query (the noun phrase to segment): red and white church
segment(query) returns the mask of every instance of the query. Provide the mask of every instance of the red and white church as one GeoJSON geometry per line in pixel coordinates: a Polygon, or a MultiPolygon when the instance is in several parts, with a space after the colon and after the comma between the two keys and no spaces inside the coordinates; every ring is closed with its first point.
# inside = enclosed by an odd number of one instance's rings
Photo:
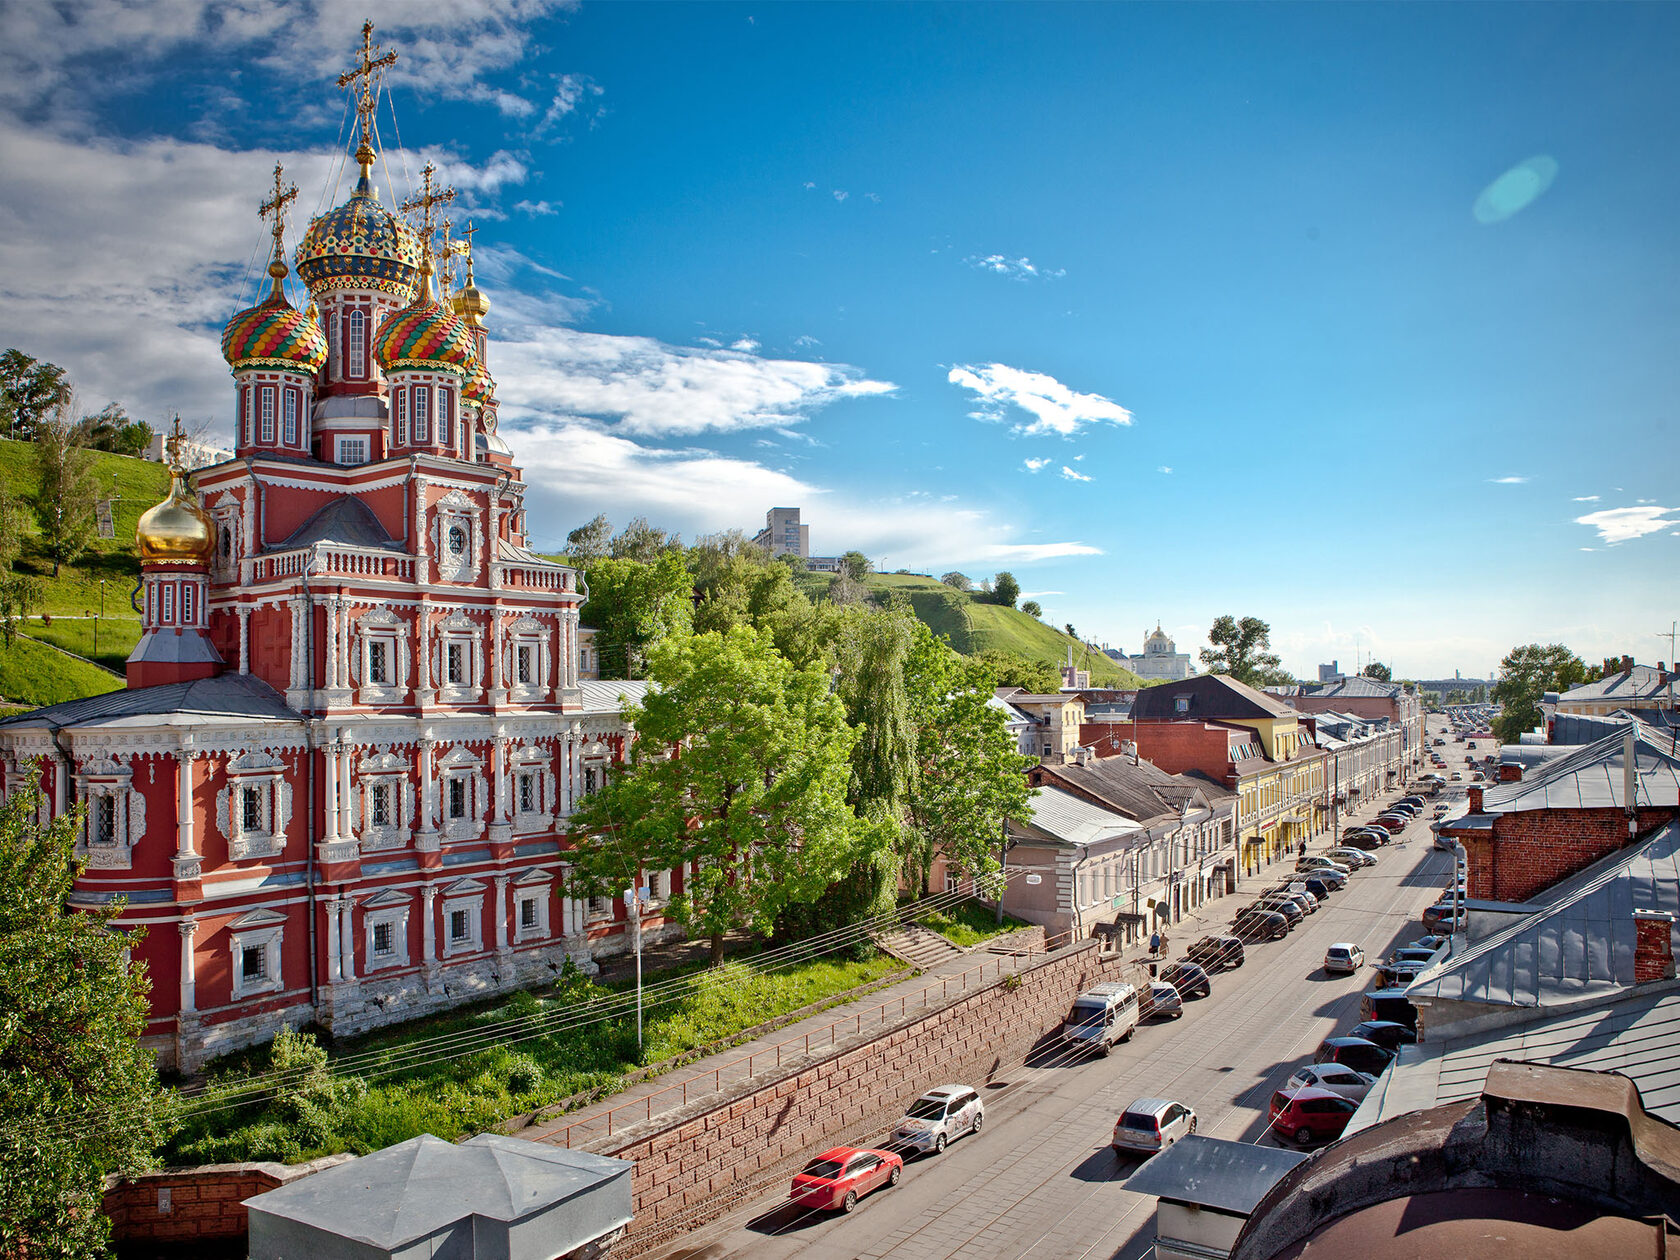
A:
{"type": "MultiPolygon", "coordinates": [[[[360,178],[349,198],[308,225],[294,259],[310,300],[302,311],[287,300],[282,173],[263,209],[274,221],[269,296],[228,321],[221,344],[234,378],[236,457],[174,480],[169,497],[139,520],[143,636],[128,662],[126,690],[32,711],[0,722],[0,768],[8,794],[35,776],[47,818],[85,806],[77,903],[125,903],[116,927],[133,932],[153,983],[148,1038],[165,1066],[189,1072],[216,1055],[270,1039],[281,1026],[313,1023],[345,1035],[550,978],[569,956],[592,971],[591,955],[627,946],[622,904],[566,896],[568,817],[631,737],[619,709],[643,684],[580,678],[580,574],[527,550],[523,480],[497,427],[482,296],[467,253],[465,286],[438,292],[462,247],[435,249],[432,210],[449,197],[430,181],[404,207],[386,207],[375,189],[371,136],[379,67],[367,28],[357,69],[360,178]]],[[[654,906],[647,926],[663,934],[657,906],[681,886],[681,872],[642,873],[654,906]]]]}

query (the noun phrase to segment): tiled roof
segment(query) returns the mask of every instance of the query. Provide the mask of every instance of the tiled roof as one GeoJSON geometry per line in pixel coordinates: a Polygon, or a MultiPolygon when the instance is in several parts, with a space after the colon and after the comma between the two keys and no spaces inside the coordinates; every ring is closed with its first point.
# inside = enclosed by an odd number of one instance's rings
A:
{"type": "Polygon", "coordinates": [[[1643,841],[1603,859],[1534,899],[1537,911],[1424,972],[1407,990],[1408,999],[1459,1001],[1501,1006],[1543,1008],[1598,994],[1607,996],[1634,985],[1635,910],[1668,911],[1680,925],[1680,822],[1672,822],[1643,841]]]}

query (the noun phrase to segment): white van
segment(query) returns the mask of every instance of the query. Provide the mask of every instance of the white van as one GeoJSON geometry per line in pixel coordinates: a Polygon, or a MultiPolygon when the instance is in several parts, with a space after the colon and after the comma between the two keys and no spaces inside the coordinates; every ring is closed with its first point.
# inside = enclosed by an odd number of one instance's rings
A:
{"type": "Polygon", "coordinates": [[[1106,982],[1076,997],[1061,1030],[1061,1039],[1068,1048],[1089,1050],[1106,1056],[1114,1043],[1129,1040],[1139,1021],[1139,998],[1132,985],[1124,982],[1106,982]]]}

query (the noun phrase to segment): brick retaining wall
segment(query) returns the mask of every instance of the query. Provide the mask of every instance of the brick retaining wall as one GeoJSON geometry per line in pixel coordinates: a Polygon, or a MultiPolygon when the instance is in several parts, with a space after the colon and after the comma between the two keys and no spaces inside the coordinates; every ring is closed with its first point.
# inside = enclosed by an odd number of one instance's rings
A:
{"type": "Polygon", "coordinates": [[[1142,979],[1139,965],[1100,955],[1095,941],[1068,947],[1027,971],[956,999],[944,1007],[842,1043],[829,1052],[769,1077],[758,1077],[686,1109],[595,1142],[584,1149],[634,1161],[635,1220],[613,1255],[634,1255],[720,1214],[767,1187],[785,1180],[813,1153],[843,1137],[859,1139],[888,1126],[918,1092],[950,1080],[982,1085],[998,1073],[1015,1069],[1045,1033],[1057,1025],[1076,994],[1104,979],[1142,979]]]}
{"type": "Polygon", "coordinates": [[[112,1221],[114,1238],[125,1241],[144,1240],[168,1242],[243,1238],[247,1231],[247,1212],[242,1201],[246,1199],[355,1157],[344,1153],[293,1166],[269,1162],[240,1163],[159,1170],[129,1180],[108,1182],[103,1197],[103,1210],[112,1221]]]}

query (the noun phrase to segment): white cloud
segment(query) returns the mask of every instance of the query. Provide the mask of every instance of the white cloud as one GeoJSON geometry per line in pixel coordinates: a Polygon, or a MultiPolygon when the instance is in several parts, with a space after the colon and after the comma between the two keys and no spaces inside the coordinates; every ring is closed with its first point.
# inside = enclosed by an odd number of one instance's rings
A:
{"type": "Polygon", "coordinates": [[[1039,471],[1053,462],[1050,458],[1028,458],[1024,460],[1024,464],[1028,471],[1035,473],[1039,471]]]}
{"type": "Polygon", "coordinates": [[[1600,496],[1596,495],[1587,495],[1574,497],[1572,501],[1577,502],[1596,502],[1600,500],[1600,496]]]}
{"type": "Polygon", "coordinates": [[[532,217],[544,217],[558,214],[560,207],[563,203],[543,199],[538,201],[522,200],[515,202],[513,208],[517,212],[532,217]]]}
{"type": "Polygon", "coordinates": [[[558,327],[528,326],[508,329],[507,339],[497,342],[493,361],[503,403],[530,410],[581,414],[615,422],[615,427],[636,435],[681,435],[789,426],[806,419],[814,410],[839,400],[890,394],[896,386],[872,379],[850,366],[761,358],[730,350],[678,347],[647,337],[605,335],[558,327]]]}
{"type": "Polygon", "coordinates": [[[815,182],[807,180],[802,184],[803,188],[807,190],[814,190],[817,186],[815,182]]]}
{"type": "Polygon", "coordinates": [[[976,417],[1003,422],[1012,406],[1030,414],[1032,421],[1013,425],[1015,432],[1026,435],[1053,434],[1070,437],[1087,424],[1106,422],[1130,426],[1133,417],[1127,409],[1101,395],[1076,392],[1049,375],[1022,370],[999,363],[976,365],[959,365],[950,369],[947,378],[950,383],[974,392],[980,399],[976,417]]]}
{"type": "Polygon", "coordinates": [[[731,344],[730,348],[735,351],[749,354],[756,353],[760,348],[760,342],[749,336],[743,336],[731,344]]]}
{"type": "Polygon", "coordinates": [[[850,194],[846,191],[837,189],[832,192],[834,199],[838,202],[843,202],[847,200],[850,194]]]}
{"type": "Polygon", "coordinates": [[[984,256],[970,256],[964,260],[969,266],[984,272],[1020,281],[1045,278],[1063,278],[1066,274],[1065,269],[1047,269],[1034,264],[1026,257],[1012,258],[1002,254],[992,254],[984,256]]]}
{"type": "Polygon", "coordinates": [[[1518,475],[1508,475],[1501,477],[1488,479],[1490,484],[1512,485],[1519,484],[1524,484],[1530,479],[1526,476],[1518,475]]]}
{"type": "Polygon", "coordinates": [[[801,349],[806,349],[821,345],[819,339],[809,335],[801,335],[794,338],[793,343],[794,347],[801,349]]]}
{"type": "Polygon", "coordinates": [[[1162,474],[1170,475],[1174,471],[1172,466],[1163,465],[1158,467],[1157,471],[1162,474]]]}
{"type": "Polygon", "coordinates": [[[539,138],[548,135],[568,116],[578,114],[592,124],[602,116],[600,102],[605,90],[586,75],[562,74],[557,76],[551,98],[542,118],[532,130],[532,135],[539,138]]]}
{"type": "Polygon", "coordinates": [[[1064,479],[1082,482],[1089,482],[1094,479],[1090,476],[1079,473],[1067,465],[1062,465],[1061,474],[1064,479]]]}
{"type": "Polygon", "coordinates": [[[1600,510],[1575,519],[1575,523],[1588,526],[1597,530],[1602,541],[1611,544],[1620,543],[1669,529],[1677,523],[1671,516],[1680,513],[1680,509],[1652,505],[1600,510]]]}
{"type": "Polygon", "coordinates": [[[878,204],[881,202],[881,198],[877,193],[871,192],[864,193],[864,197],[873,203],[878,204]]]}

